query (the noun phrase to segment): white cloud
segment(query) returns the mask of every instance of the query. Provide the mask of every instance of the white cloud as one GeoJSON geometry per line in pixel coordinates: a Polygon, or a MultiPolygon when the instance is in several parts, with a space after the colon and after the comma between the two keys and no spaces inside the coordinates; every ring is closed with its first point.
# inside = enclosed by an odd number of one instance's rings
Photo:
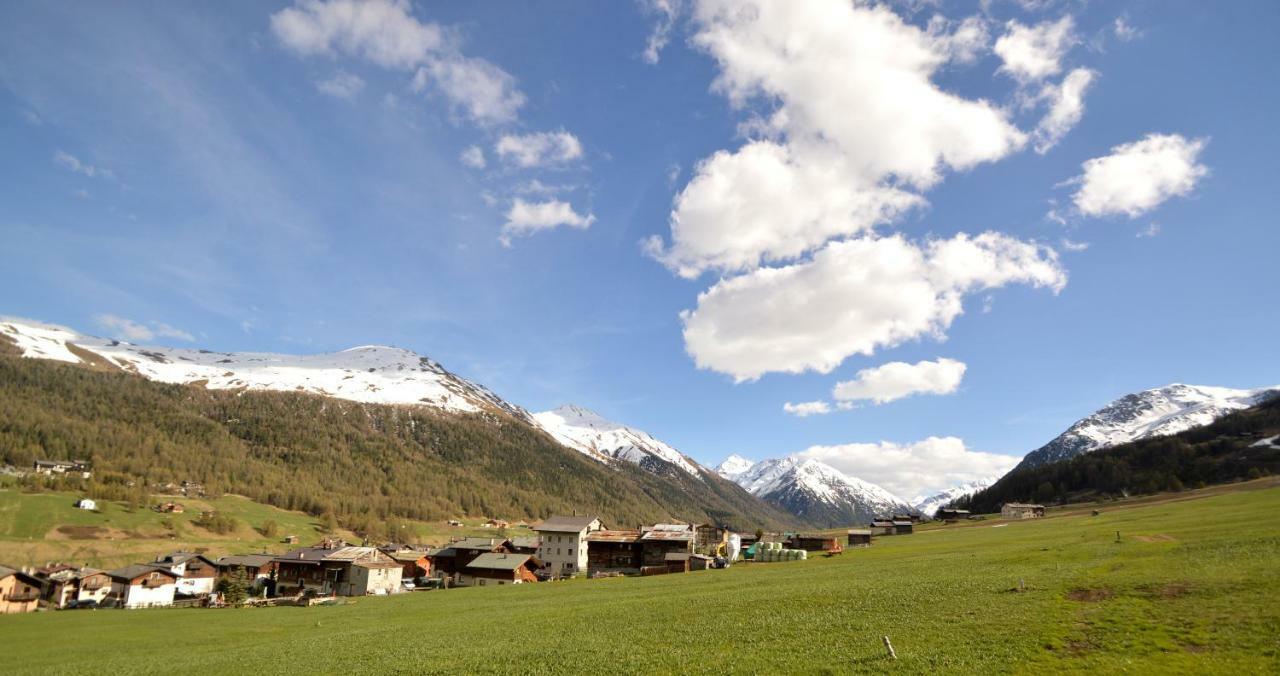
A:
{"type": "Polygon", "coordinates": [[[502,136],[495,145],[495,151],[500,158],[523,168],[563,164],[582,157],[583,153],[580,141],[572,134],[565,131],[531,133],[519,135],[511,134],[502,136]]]}
{"type": "Polygon", "coordinates": [[[484,125],[512,121],[526,97],[516,88],[514,78],[490,62],[462,55],[444,29],[436,23],[419,21],[412,15],[409,0],[298,0],[294,5],[272,15],[271,24],[274,33],[285,46],[303,56],[341,54],[364,59],[385,68],[414,72],[415,88],[422,89],[431,81],[447,99],[464,110],[475,121],[484,125]]]}
{"type": "Polygon", "coordinates": [[[1071,71],[1059,85],[1046,84],[1040,96],[1049,101],[1049,109],[1034,131],[1035,151],[1040,154],[1046,153],[1062,139],[1082,118],[1084,111],[1084,95],[1096,78],[1096,73],[1086,68],[1078,68],[1071,71]]]}
{"type": "Polygon", "coordinates": [[[1110,155],[1088,160],[1082,164],[1083,173],[1071,181],[1081,186],[1073,196],[1074,204],[1081,213],[1090,216],[1098,216],[1122,214],[1134,218],[1154,208],[1171,197],[1185,195],[1191,192],[1199,180],[1208,173],[1208,169],[1197,161],[1207,141],[1203,139],[1189,140],[1179,135],[1150,134],[1141,140],[1112,147],[1110,155]]]}
{"type": "Polygon", "coordinates": [[[1088,242],[1079,242],[1064,238],[1060,242],[1061,247],[1065,250],[1071,252],[1081,252],[1087,250],[1090,245],[1088,242]]]}
{"type": "Polygon", "coordinates": [[[466,166],[476,169],[484,169],[487,164],[486,158],[483,150],[479,146],[473,145],[463,150],[459,159],[466,166]]]}
{"type": "Polygon", "coordinates": [[[698,367],[729,374],[739,381],[753,380],[768,372],[798,373],[810,370],[827,373],[853,354],[871,355],[877,350],[927,335],[939,338],[963,310],[962,300],[967,294],[1017,283],[1060,290],[1067,281],[1054,250],[989,231],[975,237],[963,234],[918,245],[900,236],[833,241],[806,262],[778,268],[764,268],[718,282],[698,297],[696,309],[683,312],[685,345],[698,367]]]}
{"type": "Polygon", "coordinates": [[[825,415],[831,411],[831,407],[826,401],[818,401],[804,402],[796,404],[789,402],[784,403],[783,408],[786,413],[799,417],[807,417],[815,415],[825,415]]]}
{"type": "Polygon", "coordinates": [[[365,85],[364,80],[358,76],[344,71],[339,71],[331,78],[317,82],[316,87],[321,92],[334,97],[344,99],[351,99],[362,91],[365,85]]]}
{"type": "Polygon", "coordinates": [[[996,41],[993,50],[1004,61],[1000,69],[1021,82],[1037,81],[1061,72],[1061,59],[1078,40],[1074,32],[1074,19],[1068,15],[1056,21],[1046,21],[1034,26],[1026,26],[1013,19],[1006,23],[1006,32],[996,41]]]}
{"type": "Polygon", "coordinates": [[[916,394],[951,394],[959,388],[967,367],[963,362],[946,358],[941,358],[936,361],[921,361],[914,364],[903,362],[890,362],[877,367],[860,370],[854,380],[838,382],[833,390],[833,395],[837,400],[846,401],[870,400],[880,405],[916,394]]]}
{"type": "Polygon", "coordinates": [[[1157,236],[1161,231],[1161,226],[1157,223],[1152,222],[1145,228],[1137,232],[1135,236],[1138,238],[1149,238],[1157,236]]]}
{"type": "Polygon", "coordinates": [[[684,0],[638,0],[644,14],[656,16],[656,21],[647,39],[645,49],[642,55],[644,61],[650,64],[658,64],[660,53],[668,43],[677,18],[683,10],[684,0]]]}
{"type": "Polygon", "coordinates": [[[525,236],[562,226],[581,229],[586,229],[596,220],[593,214],[582,215],[577,213],[569,203],[557,200],[550,200],[542,202],[527,202],[517,197],[508,212],[502,230],[501,242],[509,246],[513,236],[525,236]]]}
{"type": "Polygon", "coordinates": [[[1124,42],[1131,41],[1141,36],[1141,32],[1131,25],[1130,25],[1125,17],[1121,16],[1116,18],[1113,24],[1113,32],[1117,39],[1124,42]]]}
{"type": "Polygon", "coordinates": [[[110,314],[102,314],[95,317],[95,323],[112,332],[114,338],[132,342],[149,341],[158,337],[179,339],[185,341],[194,341],[194,336],[188,332],[161,322],[152,321],[145,324],[110,314]]]}
{"type": "Polygon", "coordinates": [[[812,458],[828,464],[845,473],[882,486],[896,495],[908,498],[923,494],[932,494],[960,483],[1003,475],[1020,461],[1017,457],[970,450],[961,439],[954,437],[929,437],[921,441],[905,444],[891,442],[861,443],[811,447],[795,455],[805,458],[812,458]]]}
{"type": "Polygon", "coordinates": [[[57,164],[75,173],[78,173],[91,178],[114,178],[114,174],[110,170],[87,163],[83,162],[76,157],[59,149],[53,156],[53,161],[57,164]]]}
{"type": "Polygon", "coordinates": [[[943,48],[951,61],[963,64],[971,63],[976,60],[981,53],[987,50],[990,42],[990,33],[986,22],[980,16],[971,16],[957,23],[939,15],[934,15],[927,25],[928,34],[934,39],[936,45],[943,48]]]}
{"type": "Polygon", "coordinates": [[[910,189],[925,189],[940,180],[944,168],[960,170],[1001,158],[1023,146],[1026,137],[987,101],[970,101],[943,91],[931,81],[933,74],[957,53],[951,35],[931,34],[904,22],[888,8],[844,2],[742,3],[731,0],[706,0],[695,6],[693,43],[716,58],[721,71],[714,86],[740,108],[757,99],[775,107],[771,113],[747,125],[762,137],[735,151],[720,151],[702,162],[672,207],[670,248],[655,238],[645,247],[679,274],[692,278],[708,270],[747,271],[762,263],[790,260],[810,252],[829,239],[863,232],[924,201],[910,189]]]}

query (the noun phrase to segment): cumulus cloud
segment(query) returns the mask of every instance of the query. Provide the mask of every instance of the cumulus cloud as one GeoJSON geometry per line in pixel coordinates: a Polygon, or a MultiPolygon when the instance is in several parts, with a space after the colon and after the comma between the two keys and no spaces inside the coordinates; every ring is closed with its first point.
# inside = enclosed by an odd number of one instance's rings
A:
{"type": "Polygon", "coordinates": [[[364,80],[358,76],[344,71],[340,71],[331,78],[316,82],[317,89],[321,92],[334,97],[344,99],[354,98],[365,86],[364,80]]]}
{"type": "Polygon", "coordinates": [[[738,107],[758,99],[774,107],[772,112],[748,125],[759,137],[735,151],[721,151],[700,163],[672,207],[670,247],[658,239],[648,241],[646,249],[679,274],[693,278],[706,271],[741,272],[765,263],[786,261],[810,252],[831,238],[860,233],[924,202],[915,192],[936,184],[945,169],[961,170],[1006,156],[1022,146],[1026,137],[987,101],[964,99],[936,87],[931,78],[959,49],[950,35],[932,34],[904,22],[888,8],[831,0],[824,2],[782,3],[705,0],[694,7],[694,44],[715,58],[721,71],[713,86],[738,107]]]}
{"type": "Polygon", "coordinates": [[[1073,196],[1075,207],[1086,216],[1126,215],[1132,219],[1149,211],[1170,198],[1189,194],[1209,170],[1197,160],[1206,143],[1205,139],[1188,139],[1176,134],[1150,134],[1141,140],[1113,147],[1109,155],[1088,160],[1082,164],[1083,173],[1070,181],[1080,186],[1073,196]]]}
{"type": "Polygon", "coordinates": [[[563,130],[554,132],[541,132],[518,135],[510,134],[502,136],[495,145],[495,151],[500,158],[523,168],[562,164],[581,158],[583,154],[581,143],[574,135],[563,130]]]}
{"type": "Polygon", "coordinates": [[[900,236],[860,238],[831,242],[806,262],[778,268],[764,268],[720,281],[699,295],[696,308],[682,313],[686,349],[699,367],[729,374],[740,382],[755,379],[768,372],[798,373],[811,370],[827,374],[852,354],[872,355],[876,350],[928,335],[940,338],[962,310],[965,295],[1017,283],[1060,290],[1067,281],[1054,250],[989,231],[977,236],[963,234],[918,245],[900,236]]]}
{"type": "Polygon", "coordinates": [[[883,441],[878,443],[856,443],[826,446],[813,446],[795,455],[799,457],[816,459],[852,476],[880,485],[896,495],[908,497],[924,494],[932,494],[960,483],[1002,475],[1015,466],[1019,457],[969,450],[961,439],[954,437],[929,437],[920,441],[904,444],[883,441]]]}
{"type": "Polygon", "coordinates": [[[95,322],[103,328],[111,332],[114,338],[130,342],[149,341],[159,337],[176,339],[186,341],[194,341],[194,336],[188,332],[161,322],[151,321],[145,324],[111,314],[102,314],[95,317],[95,322]]]}
{"type": "Polygon", "coordinates": [[[90,178],[113,178],[114,174],[108,169],[100,167],[81,161],[76,157],[64,151],[59,150],[53,155],[53,160],[56,164],[65,168],[75,173],[81,174],[90,178]]]}
{"type": "Polygon", "coordinates": [[[1086,68],[1073,69],[1058,85],[1047,84],[1040,95],[1049,102],[1049,109],[1034,131],[1034,148],[1037,153],[1044,154],[1057,144],[1081,119],[1084,112],[1084,95],[1096,78],[1096,73],[1086,68]]]}
{"type": "Polygon", "coordinates": [[[833,396],[840,401],[872,400],[877,404],[884,404],[916,394],[951,394],[959,388],[967,367],[963,362],[946,358],[941,358],[936,361],[921,361],[914,364],[903,362],[891,362],[877,367],[860,370],[854,379],[837,383],[833,391],[833,396]]]}
{"type": "Polygon", "coordinates": [[[656,21],[647,39],[645,49],[642,55],[643,60],[651,65],[659,62],[661,52],[668,43],[677,18],[683,10],[684,0],[639,0],[640,8],[646,15],[656,16],[656,21]]]}
{"type": "Polygon", "coordinates": [[[473,145],[463,150],[459,159],[466,166],[476,169],[484,169],[487,164],[486,158],[483,150],[479,146],[473,145]]]}
{"type": "Polygon", "coordinates": [[[286,47],[303,56],[340,54],[363,59],[385,68],[414,72],[416,89],[424,89],[430,82],[451,102],[462,109],[477,123],[490,124],[512,121],[526,98],[517,88],[513,77],[489,62],[462,54],[443,28],[436,23],[420,21],[412,15],[409,0],[297,0],[296,4],[271,15],[272,31],[286,47]]]}
{"type": "Polygon", "coordinates": [[[815,401],[796,403],[788,402],[784,403],[783,408],[786,413],[799,417],[807,417],[815,415],[825,415],[831,411],[831,407],[826,401],[815,401]]]}
{"type": "Polygon", "coordinates": [[[1074,19],[1069,14],[1056,21],[1046,21],[1030,27],[1013,20],[1006,23],[1006,32],[996,41],[993,50],[1002,60],[1003,64],[1000,70],[1022,82],[1038,81],[1062,71],[1061,61],[1066,52],[1078,42],[1074,29],[1074,19]]]}
{"type": "Polygon", "coordinates": [[[586,230],[596,220],[593,214],[582,215],[577,213],[569,203],[553,199],[542,202],[528,202],[516,197],[506,216],[506,221],[503,226],[501,240],[505,245],[510,246],[512,236],[525,236],[562,226],[586,230]]]}
{"type": "Polygon", "coordinates": [[[959,22],[955,22],[940,15],[934,15],[928,23],[927,30],[935,45],[942,48],[951,61],[964,64],[971,63],[976,60],[981,53],[988,49],[990,34],[987,24],[981,17],[975,16],[969,17],[959,22]]]}

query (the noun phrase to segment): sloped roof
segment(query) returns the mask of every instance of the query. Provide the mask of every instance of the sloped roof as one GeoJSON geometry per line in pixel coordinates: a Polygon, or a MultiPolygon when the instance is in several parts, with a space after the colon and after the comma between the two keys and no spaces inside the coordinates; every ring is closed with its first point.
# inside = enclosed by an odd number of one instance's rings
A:
{"type": "Polygon", "coordinates": [[[539,547],[541,543],[541,538],[538,536],[519,536],[510,539],[511,544],[516,548],[535,549],[539,547]]]}
{"type": "Polygon", "coordinates": [[[456,549],[482,549],[491,551],[508,542],[505,538],[492,538],[468,537],[456,542],[451,543],[450,546],[456,549]]]}
{"type": "Polygon", "coordinates": [[[156,572],[166,575],[177,580],[178,576],[167,569],[162,567],[158,567],[152,564],[134,564],[125,567],[110,571],[107,573],[111,578],[125,580],[131,580],[145,574],[156,572]]]}
{"type": "Polygon", "coordinates": [[[221,557],[215,562],[218,567],[229,567],[240,566],[258,568],[265,566],[276,558],[273,554],[262,553],[258,554],[232,555],[221,557]]]}
{"type": "Polygon", "coordinates": [[[602,530],[589,533],[586,539],[589,542],[635,543],[639,541],[642,535],[640,531],[632,530],[602,530]]]}
{"type": "Polygon", "coordinates": [[[693,541],[695,534],[691,527],[686,524],[657,524],[644,532],[640,539],[646,541],[693,541]]]}
{"type": "Polygon", "coordinates": [[[575,533],[583,531],[589,528],[593,522],[597,521],[599,517],[591,516],[554,516],[532,527],[534,531],[575,533]]]}
{"type": "Polygon", "coordinates": [[[526,554],[504,553],[485,553],[478,557],[466,567],[471,568],[497,570],[516,570],[530,560],[533,556],[526,554]]]}

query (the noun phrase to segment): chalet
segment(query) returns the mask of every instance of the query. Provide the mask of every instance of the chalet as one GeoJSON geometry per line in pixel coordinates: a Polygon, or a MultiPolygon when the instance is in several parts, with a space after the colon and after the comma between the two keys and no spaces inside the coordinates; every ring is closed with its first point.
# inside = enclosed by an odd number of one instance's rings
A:
{"type": "Polygon", "coordinates": [[[847,532],[847,546],[854,547],[864,547],[871,546],[873,537],[871,529],[849,529],[847,532]]]}
{"type": "Polygon", "coordinates": [[[541,566],[535,557],[525,554],[499,552],[491,552],[482,554],[470,562],[463,570],[459,578],[460,584],[471,586],[518,584],[538,581],[536,573],[541,566]]]}
{"type": "Polygon", "coordinates": [[[1001,509],[1001,516],[1005,519],[1020,519],[1041,518],[1045,515],[1045,510],[1044,506],[1037,504],[1011,503],[1005,503],[1001,509]]]}
{"type": "Polygon", "coordinates": [[[892,522],[893,534],[898,535],[912,534],[914,523],[910,520],[895,520],[892,522]]]}
{"type": "Polygon", "coordinates": [[[470,537],[449,543],[449,548],[454,551],[452,569],[445,572],[452,573],[461,573],[471,561],[486,553],[507,553],[511,551],[509,541],[504,538],[489,538],[470,537]]]}
{"type": "Polygon", "coordinates": [[[587,549],[586,538],[589,533],[605,529],[600,519],[594,516],[555,516],[535,525],[532,529],[538,532],[541,541],[537,557],[542,563],[541,574],[548,577],[569,577],[587,571],[587,549]]]}
{"type": "Polygon", "coordinates": [[[869,528],[872,532],[873,536],[876,535],[886,536],[895,534],[893,521],[881,519],[873,520],[869,525],[869,528]]]}
{"type": "Polygon", "coordinates": [[[82,510],[93,511],[97,510],[96,501],[88,498],[82,498],[75,503],[75,507],[82,510]]]}
{"type": "Polygon", "coordinates": [[[401,565],[374,547],[344,546],[335,548],[325,547],[313,547],[297,549],[274,559],[277,569],[277,589],[280,594],[309,592],[325,595],[360,596],[368,594],[384,594],[398,592],[401,582],[401,565]]]}
{"type": "Polygon", "coordinates": [[[167,570],[178,577],[176,593],[187,596],[204,596],[213,592],[218,575],[218,569],[214,561],[200,554],[192,552],[177,552],[158,557],[149,565],[167,570]]]}
{"type": "Polygon", "coordinates": [[[640,539],[641,549],[641,574],[645,575],[688,571],[688,556],[693,553],[693,544],[696,536],[692,527],[686,524],[657,524],[644,529],[640,539]]]}
{"type": "Polygon", "coordinates": [[[791,539],[792,548],[804,550],[810,552],[816,552],[837,551],[843,549],[837,536],[829,535],[798,534],[791,539]]]}
{"type": "Polygon", "coordinates": [[[12,614],[36,611],[41,596],[42,582],[33,575],[0,565],[0,614],[12,614]]]}
{"type": "Polygon", "coordinates": [[[179,577],[168,569],[147,564],[136,564],[108,572],[111,583],[109,598],[114,600],[123,608],[142,608],[172,606],[179,577]]]}
{"type": "Polygon", "coordinates": [[[70,461],[36,460],[33,469],[36,474],[49,476],[58,475],[77,475],[81,478],[88,479],[92,476],[91,464],[86,461],[70,461]]]}
{"type": "Polygon", "coordinates": [[[969,510],[959,509],[940,508],[935,514],[935,518],[947,521],[952,521],[962,519],[967,519],[971,514],[969,510]]]}
{"type": "Polygon", "coordinates": [[[587,573],[592,577],[604,575],[627,574],[640,574],[641,570],[642,546],[640,541],[642,534],[640,530],[597,530],[586,536],[587,556],[587,573]]]}
{"type": "Polygon", "coordinates": [[[437,578],[448,578],[456,574],[459,570],[456,561],[457,552],[451,546],[441,548],[430,548],[423,554],[427,560],[431,576],[437,578]]]}
{"type": "Polygon", "coordinates": [[[214,562],[219,577],[230,577],[236,569],[243,570],[246,577],[255,590],[267,589],[270,594],[274,587],[274,575],[276,570],[275,555],[267,553],[235,555],[221,557],[214,562]]]}
{"type": "Polygon", "coordinates": [[[535,535],[530,536],[519,536],[510,538],[510,548],[513,553],[519,553],[536,555],[540,544],[540,538],[535,535]]]}
{"type": "Polygon", "coordinates": [[[425,551],[411,549],[401,549],[394,551],[386,552],[387,556],[400,565],[402,569],[401,576],[402,580],[416,580],[430,576],[431,565],[425,551]]]}
{"type": "Polygon", "coordinates": [[[89,602],[100,603],[108,597],[111,589],[110,577],[103,571],[91,568],[78,568],[68,565],[56,565],[35,570],[35,575],[43,584],[43,597],[52,608],[64,608],[73,603],[89,602]]]}

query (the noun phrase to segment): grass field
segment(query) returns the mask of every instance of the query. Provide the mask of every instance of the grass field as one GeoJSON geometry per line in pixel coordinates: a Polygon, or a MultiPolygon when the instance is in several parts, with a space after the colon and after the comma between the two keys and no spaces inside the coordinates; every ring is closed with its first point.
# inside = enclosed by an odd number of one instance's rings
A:
{"type": "MultiPolygon", "coordinates": [[[[98,511],[85,511],[74,507],[78,494],[62,492],[22,493],[16,488],[0,489],[0,564],[12,566],[38,565],[57,560],[108,568],[154,559],[157,555],[178,550],[206,551],[213,556],[261,551],[282,552],[291,547],[282,543],[283,535],[296,534],[306,546],[324,537],[316,519],[299,512],[288,512],[234,495],[208,499],[177,497],[154,497],[153,502],[176,501],[186,508],[182,514],[164,514],[146,509],[131,512],[121,503],[98,501],[98,511]],[[235,532],[223,534],[211,532],[196,525],[200,512],[211,510],[233,517],[241,525],[235,532]],[[268,521],[276,522],[279,534],[269,539],[258,530],[268,521]]],[[[476,520],[456,529],[441,523],[405,522],[412,540],[431,543],[447,541],[450,536],[496,534],[493,530],[481,528],[476,520]]],[[[360,539],[346,530],[337,534],[354,542],[360,539]]],[[[508,534],[530,533],[513,529],[508,534]]]]}
{"type": "Polygon", "coordinates": [[[832,672],[1052,673],[1066,671],[1153,673],[1276,673],[1280,661],[1280,486],[1272,479],[1221,491],[1112,505],[1093,517],[1087,509],[1067,510],[1045,520],[925,529],[915,535],[878,539],[872,548],[801,562],[737,565],[733,569],[678,575],[424,592],[387,598],[364,598],[329,607],[219,610],[71,611],[0,617],[7,669],[20,673],[161,673],[181,666],[217,673],[287,673],[298,669],[323,673],[669,672],[810,673],[832,672]],[[900,659],[887,660],[880,636],[890,635],[900,659]]]}

